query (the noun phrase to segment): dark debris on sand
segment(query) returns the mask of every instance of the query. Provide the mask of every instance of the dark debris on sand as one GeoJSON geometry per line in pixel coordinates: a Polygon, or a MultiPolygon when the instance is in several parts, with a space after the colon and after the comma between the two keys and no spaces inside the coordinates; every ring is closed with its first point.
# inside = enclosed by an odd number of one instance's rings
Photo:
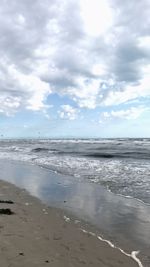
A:
{"type": "MultiPolygon", "coordinates": [[[[11,215],[15,213],[9,208],[1,208],[0,211],[0,215],[11,215]]],[[[13,204],[15,203],[11,200],[0,200],[0,204],[13,204]]]]}
{"type": "Polygon", "coordinates": [[[12,211],[12,210],[8,208],[4,209],[0,209],[0,215],[11,215],[15,213],[13,212],[12,211]]]}
{"type": "Polygon", "coordinates": [[[14,202],[10,200],[0,200],[0,203],[5,204],[14,204],[14,202]]]}

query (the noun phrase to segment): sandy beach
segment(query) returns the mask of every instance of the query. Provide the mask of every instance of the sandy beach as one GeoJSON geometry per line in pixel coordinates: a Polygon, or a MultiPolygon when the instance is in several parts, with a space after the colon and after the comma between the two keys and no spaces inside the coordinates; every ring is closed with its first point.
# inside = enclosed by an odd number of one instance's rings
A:
{"type": "Polygon", "coordinates": [[[20,189],[13,185],[4,181],[0,181],[0,198],[1,202],[8,201],[8,200],[13,202],[13,204],[9,203],[1,203],[0,205],[1,209],[10,209],[13,213],[12,215],[0,214],[0,234],[1,238],[0,247],[0,267],[6,267],[41,266],[51,266],[55,267],[64,266],[85,266],[118,267],[122,266],[127,267],[139,266],[133,259],[121,253],[118,249],[112,248],[106,243],[89,234],[84,232],[80,229],[79,225],[67,220],[64,211],[57,209],[48,207],[36,198],[29,195],[26,190],[20,189]]]}

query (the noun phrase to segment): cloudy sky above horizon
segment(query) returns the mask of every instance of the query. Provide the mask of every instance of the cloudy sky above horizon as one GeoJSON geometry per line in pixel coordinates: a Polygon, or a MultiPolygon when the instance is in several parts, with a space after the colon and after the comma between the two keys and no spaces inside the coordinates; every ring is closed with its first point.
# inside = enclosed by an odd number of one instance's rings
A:
{"type": "Polygon", "coordinates": [[[150,0],[128,0],[124,1],[120,0],[36,0],[32,1],[26,0],[1,0],[0,11],[0,135],[6,137],[139,137],[150,137],[150,15],[150,0]]]}

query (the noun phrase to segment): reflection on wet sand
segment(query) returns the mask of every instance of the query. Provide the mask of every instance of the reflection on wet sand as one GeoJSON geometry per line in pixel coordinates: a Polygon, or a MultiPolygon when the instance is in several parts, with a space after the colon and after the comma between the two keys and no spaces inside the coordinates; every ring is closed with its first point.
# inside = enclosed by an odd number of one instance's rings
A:
{"type": "Polygon", "coordinates": [[[150,206],[144,204],[136,200],[117,196],[107,191],[101,186],[89,183],[77,183],[72,177],[59,175],[39,167],[15,162],[9,162],[0,161],[0,167],[1,177],[6,180],[28,190],[33,195],[39,198],[43,201],[52,206],[60,207],[68,210],[75,215],[82,219],[87,221],[93,225],[100,229],[101,233],[114,242],[116,242],[119,246],[127,248],[130,250],[140,250],[143,255],[148,255],[150,248],[150,206]]]}

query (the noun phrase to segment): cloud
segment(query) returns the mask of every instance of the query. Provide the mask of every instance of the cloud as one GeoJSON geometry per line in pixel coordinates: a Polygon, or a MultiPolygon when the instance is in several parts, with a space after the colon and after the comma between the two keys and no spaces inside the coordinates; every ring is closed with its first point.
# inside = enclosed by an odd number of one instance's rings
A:
{"type": "Polygon", "coordinates": [[[0,100],[1,112],[5,113],[8,115],[22,107],[23,108],[30,109],[35,111],[46,108],[46,105],[44,105],[44,98],[50,93],[50,89],[48,84],[42,81],[36,76],[32,74],[25,74],[16,69],[17,68],[13,65],[8,66],[4,62],[3,66],[1,61],[1,67],[3,67],[3,71],[1,68],[1,75],[0,79],[1,85],[1,90],[0,88],[1,95],[0,100]]]}
{"type": "Polygon", "coordinates": [[[114,111],[113,110],[109,112],[104,112],[101,114],[101,118],[100,122],[101,121],[109,119],[121,119],[130,120],[134,120],[141,116],[143,113],[144,112],[148,110],[148,109],[142,106],[138,106],[140,107],[132,107],[128,109],[124,110],[120,110],[114,111]]]}
{"type": "Polygon", "coordinates": [[[62,105],[61,108],[62,109],[58,111],[58,113],[61,119],[65,119],[72,120],[78,119],[77,118],[79,111],[78,109],[71,107],[73,106],[67,105],[62,105]]]}
{"type": "Polygon", "coordinates": [[[134,0],[133,1],[109,0],[102,1],[94,0],[85,1],[77,0],[48,1],[48,0],[27,1],[13,0],[15,1],[2,0],[1,5],[0,28],[0,54],[1,58],[0,67],[0,112],[7,115],[12,114],[22,109],[29,109],[33,111],[43,111],[47,109],[47,98],[49,94],[54,93],[68,97],[72,100],[81,108],[86,108],[93,109],[100,106],[112,106],[142,97],[150,97],[149,79],[150,59],[150,41],[149,37],[150,21],[149,15],[150,11],[150,5],[148,0],[138,2],[134,0]]]}

